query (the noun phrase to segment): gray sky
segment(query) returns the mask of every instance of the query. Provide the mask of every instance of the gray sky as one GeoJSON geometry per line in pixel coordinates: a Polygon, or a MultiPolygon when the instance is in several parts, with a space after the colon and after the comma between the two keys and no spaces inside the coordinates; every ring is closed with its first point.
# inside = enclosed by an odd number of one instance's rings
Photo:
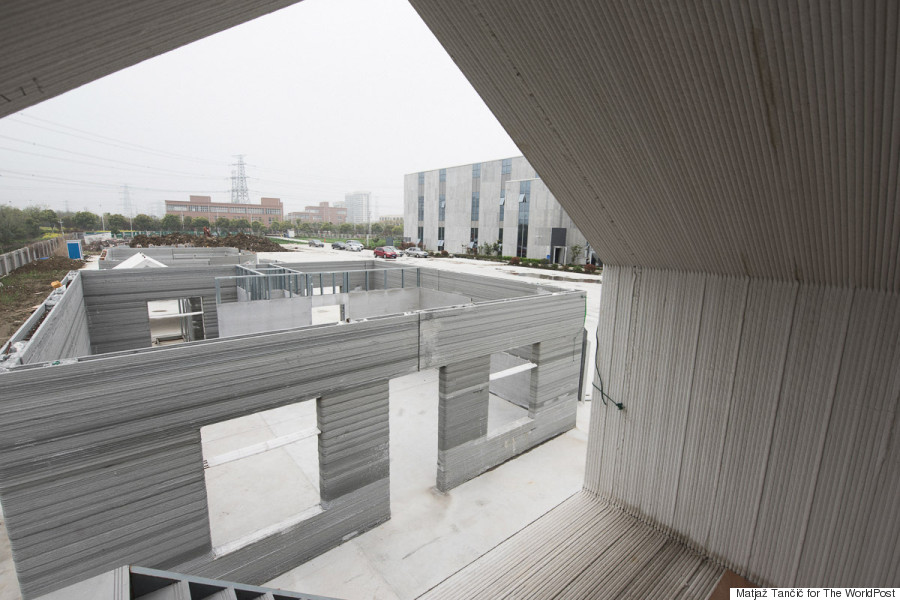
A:
{"type": "Polygon", "coordinates": [[[520,152],[406,0],[306,0],[301,3],[150,60],[0,120],[0,203],[16,206],[38,205],[58,209],[123,212],[122,186],[128,183],[135,213],[163,214],[163,199],[186,200],[189,194],[208,194],[218,201],[229,201],[231,165],[244,153],[252,202],[267,195],[282,198],[287,211],[300,210],[308,204],[342,200],[346,191],[372,190],[379,214],[401,214],[403,174],[412,172],[519,155],[520,152]]]}

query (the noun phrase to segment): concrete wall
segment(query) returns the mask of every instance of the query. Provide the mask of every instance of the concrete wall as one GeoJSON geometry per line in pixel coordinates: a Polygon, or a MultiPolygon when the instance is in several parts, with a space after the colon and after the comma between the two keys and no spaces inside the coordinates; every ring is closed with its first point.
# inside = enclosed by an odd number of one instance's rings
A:
{"type": "MultiPolygon", "coordinates": [[[[163,300],[201,296],[203,308],[203,322],[206,339],[219,337],[216,303],[215,277],[234,275],[234,267],[224,266],[220,267],[188,267],[176,269],[125,269],[113,271],[82,271],[82,276],[92,353],[97,354],[146,347],[151,345],[147,300],[163,300]]],[[[222,297],[227,300],[237,298],[233,284],[226,283],[222,297]]]]}
{"type": "Polygon", "coordinates": [[[348,294],[348,300],[346,305],[345,314],[347,318],[360,319],[389,314],[399,314],[420,309],[419,288],[410,288],[408,289],[394,289],[352,293],[348,294]]]}
{"type": "Polygon", "coordinates": [[[206,266],[214,266],[244,264],[257,264],[256,253],[243,251],[233,248],[218,248],[192,247],[188,248],[170,247],[134,248],[119,246],[107,249],[106,259],[99,261],[99,269],[104,270],[114,268],[135,254],[141,253],[171,267],[206,266]]]}
{"type": "Polygon", "coordinates": [[[406,288],[332,294],[317,296],[297,296],[290,298],[223,303],[218,306],[219,338],[281,330],[310,325],[312,321],[312,311],[313,307],[343,304],[345,318],[360,319],[454,305],[470,303],[472,299],[460,295],[435,291],[425,288],[406,288]]]}
{"type": "Polygon", "coordinates": [[[582,356],[580,335],[545,340],[534,345],[532,360],[538,365],[531,373],[528,387],[519,387],[515,393],[526,392],[518,403],[527,406],[529,415],[496,431],[489,431],[487,426],[488,402],[490,387],[491,356],[472,358],[440,368],[439,403],[439,445],[437,479],[438,490],[446,491],[575,426],[578,377],[582,356]]]}
{"type": "Polygon", "coordinates": [[[297,296],[292,298],[278,298],[270,300],[242,301],[221,304],[216,307],[220,338],[307,326],[312,323],[312,297],[297,296]]]}
{"type": "MultiPolygon", "coordinates": [[[[22,248],[5,253],[0,254],[0,276],[4,276],[16,269],[20,267],[28,264],[40,258],[51,257],[60,245],[65,245],[66,239],[65,235],[54,238],[33,243],[22,248]]],[[[68,234],[69,238],[74,234],[68,234]]]]}
{"type": "MultiPolygon", "coordinates": [[[[566,334],[580,347],[584,294],[571,292],[500,300],[356,322],[195,342],[169,347],[140,349],[87,357],[62,365],[41,364],[0,373],[0,496],[22,593],[27,599],[123,564],[138,564],[251,583],[263,582],[389,518],[387,380],[419,369],[457,364],[505,349],[531,345],[566,334]],[[211,549],[199,430],[204,426],[315,397],[319,399],[321,505],[316,514],[243,546],[217,554],[211,549]],[[371,351],[386,339],[391,339],[391,361],[371,351]]],[[[94,272],[84,278],[86,302],[105,303],[116,318],[115,297],[126,306],[117,314],[126,325],[136,303],[145,311],[147,291],[138,284],[139,276],[158,298],[183,293],[208,285],[189,270],[94,272]]],[[[444,458],[445,472],[462,481],[523,449],[574,421],[574,400],[562,408],[530,402],[548,418],[470,446],[456,447],[444,458]]]]}
{"type": "Polygon", "coordinates": [[[472,302],[471,298],[467,296],[446,291],[440,291],[434,290],[424,287],[419,288],[419,308],[425,310],[447,306],[466,304],[472,302]]]}
{"type": "Polygon", "coordinates": [[[403,236],[415,244],[418,237],[417,233],[418,229],[418,173],[412,173],[404,176],[403,213],[403,236]]]}
{"type": "MultiPolygon", "coordinates": [[[[177,568],[182,572],[260,583],[339,543],[342,537],[378,524],[389,516],[387,480],[366,478],[361,488],[329,495],[330,504],[316,517],[222,557],[211,555],[199,429],[203,426],[314,397],[347,396],[350,390],[414,371],[417,367],[418,317],[414,315],[271,334],[206,341],[68,364],[10,371],[3,375],[4,402],[0,414],[0,495],[22,592],[28,598],[123,563],[177,568]],[[392,361],[385,362],[370,349],[388,335],[392,341],[392,361]],[[337,346],[344,350],[337,355],[326,350],[337,346]],[[32,410],[19,409],[26,401],[32,410]]],[[[364,420],[387,421],[386,400],[382,409],[339,411],[328,417],[324,436],[350,427],[342,443],[352,443],[354,436],[373,433],[364,420]]],[[[387,443],[386,427],[379,433],[387,443]]],[[[366,403],[367,394],[356,401],[366,403]]]]}
{"type": "Polygon", "coordinates": [[[421,271],[421,285],[433,290],[452,293],[467,297],[476,302],[549,293],[548,289],[543,289],[525,281],[520,282],[451,272],[423,267],[421,271]]]}
{"type": "Polygon", "coordinates": [[[66,287],[53,291],[42,305],[22,326],[10,340],[11,345],[18,342],[37,326],[37,328],[17,356],[17,360],[21,365],[90,355],[91,347],[80,272],[70,272],[72,278],[66,287]]]}
{"type": "Polygon", "coordinates": [[[606,267],[600,323],[599,366],[605,390],[624,410],[594,402],[585,487],[614,499],[627,510],[656,522],[755,581],[794,585],[900,586],[900,523],[896,503],[900,488],[900,442],[896,433],[900,399],[900,296],[876,291],[747,278],[692,274],[665,270],[606,267]]]}

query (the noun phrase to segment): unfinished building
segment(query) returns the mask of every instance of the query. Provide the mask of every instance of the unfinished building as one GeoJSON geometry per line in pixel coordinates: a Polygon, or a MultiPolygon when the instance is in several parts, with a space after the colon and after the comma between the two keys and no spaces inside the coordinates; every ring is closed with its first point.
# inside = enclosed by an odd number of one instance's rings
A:
{"type": "MultiPolygon", "coordinates": [[[[726,566],[760,584],[786,586],[900,586],[900,510],[900,436],[896,435],[900,386],[900,215],[898,188],[900,125],[900,13],[897,3],[872,0],[702,2],[479,0],[462,3],[410,0],[606,265],[595,384],[614,401],[593,412],[585,491],[431,593],[432,597],[705,597],[726,566]]],[[[18,2],[15,17],[4,21],[0,43],[11,66],[1,74],[5,115],[166,50],[292,2],[123,3],[134,10],[124,17],[97,0],[70,3],[18,2]],[[114,32],[98,44],[87,41],[99,26],[114,32]]]]}
{"type": "Polygon", "coordinates": [[[396,268],[372,261],[351,262],[75,271],[32,318],[4,352],[0,414],[0,496],[22,593],[28,599],[127,563],[185,573],[258,585],[389,518],[388,380],[419,370],[440,369],[437,486],[443,492],[574,426],[583,332],[585,294],[475,276],[462,276],[427,268],[396,268]],[[254,531],[225,545],[212,547],[200,429],[206,426],[311,399],[315,402],[320,503],[266,531],[254,531]],[[156,345],[153,308],[162,301],[189,308],[168,317],[193,324],[181,330],[200,331],[176,344],[156,345]],[[521,417],[488,431],[490,394],[521,406],[521,417]]]}

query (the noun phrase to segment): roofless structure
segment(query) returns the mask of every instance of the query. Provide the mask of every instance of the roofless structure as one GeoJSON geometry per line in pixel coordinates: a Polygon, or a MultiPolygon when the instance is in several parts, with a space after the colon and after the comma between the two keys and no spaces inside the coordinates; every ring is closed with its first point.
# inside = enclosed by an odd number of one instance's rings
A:
{"type": "MultiPolygon", "coordinates": [[[[702,2],[475,0],[464,3],[410,0],[606,264],[598,340],[598,383],[615,402],[594,410],[584,493],[446,584],[458,597],[619,595],[650,590],[661,596],[704,597],[717,570],[703,575],[697,561],[727,566],[759,583],[770,585],[900,586],[900,510],[900,436],[896,435],[900,394],[900,150],[900,86],[898,56],[900,12],[896,3],[871,0],[702,2]],[[699,556],[686,569],[684,547],[699,556]]],[[[113,9],[98,0],[62,3],[15,1],[2,25],[1,114],[8,114],[135,62],[287,4],[283,2],[120,3],[113,9]]]]}

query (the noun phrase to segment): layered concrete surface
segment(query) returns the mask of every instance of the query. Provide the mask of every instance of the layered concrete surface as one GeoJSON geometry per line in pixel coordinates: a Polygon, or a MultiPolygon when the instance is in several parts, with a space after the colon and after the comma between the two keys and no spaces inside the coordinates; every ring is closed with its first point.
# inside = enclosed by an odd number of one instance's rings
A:
{"type": "MultiPolygon", "coordinates": [[[[442,495],[434,488],[436,469],[439,371],[434,369],[395,379],[390,384],[391,478],[391,520],[268,582],[268,586],[348,599],[409,599],[417,597],[581,489],[585,464],[590,403],[578,405],[578,427],[442,495]]],[[[239,539],[257,528],[264,527],[308,509],[318,501],[317,454],[314,437],[311,451],[306,440],[206,470],[213,544],[217,547],[239,539]],[[284,489],[287,478],[307,478],[284,489]]],[[[204,456],[208,459],[280,437],[315,422],[315,412],[300,404],[204,428],[204,456]]],[[[5,532],[0,524],[0,600],[21,600],[5,532]]],[[[496,429],[521,416],[508,402],[493,399],[487,427],[496,429]]]]}
{"type": "MultiPolygon", "coordinates": [[[[428,370],[391,381],[391,520],[270,581],[266,585],[355,600],[360,599],[396,600],[416,598],[577,492],[581,491],[591,402],[578,405],[578,427],[443,494],[435,489],[435,463],[438,454],[439,370],[428,370]]],[[[501,428],[520,416],[507,402],[492,403],[487,429],[501,428]]]]}
{"type": "Polygon", "coordinates": [[[900,520],[896,505],[900,483],[898,423],[900,416],[900,203],[900,117],[899,11],[897,3],[845,0],[826,3],[797,1],[543,2],[536,0],[475,0],[464,3],[410,0],[606,264],[597,382],[624,410],[608,405],[594,412],[586,486],[634,514],[684,539],[756,583],[776,586],[900,586],[900,520]]]}
{"type": "MultiPolygon", "coordinates": [[[[430,288],[466,294],[475,302],[394,316],[376,317],[343,326],[317,327],[206,341],[159,349],[133,347],[120,352],[13,369],[3,375],[6,398],[0,488],[21,586],[29,597],[122,562],[146,564],[214,578],[260,583],[390,518],[388,467],[388,380],[407,373],[480,359],[488,369],[492,353],[531,344],[536,373],[546,370],[551,378],[567,374],[578,380],[584,296],[512,282],[495,285],[489,280],[424,270],[430,288]],[[319,506],[291,521],[225,547],[212,547],[200,442],[200,427],[310,398],[317,398],[319,506]],[[390,338],[389,360],[371,349],[390,338]],[[88,379],[104,385],[86,386],[88,379]]],[[[146,301],[165,295],[188,296],[214,289],[208,280],[223,268],[211,268],[212,274],[188,267],[147,273],[84,272],[89,322],[104,319],[109,324],[98,333],[146,322],[146,301]]],[[[443,462],[446,477],[438,483],[445,490],[574,425],[574,385],[555,387],[543,401],[530,401],[524,429],[484,433],[484,439],[457,451],[457,460],[443,462]]],[[[392,272],[382,271],[373,281],[386,283],[392,272]]],[[[527,393],[536,391],[536,375],[527,393]]]]}

